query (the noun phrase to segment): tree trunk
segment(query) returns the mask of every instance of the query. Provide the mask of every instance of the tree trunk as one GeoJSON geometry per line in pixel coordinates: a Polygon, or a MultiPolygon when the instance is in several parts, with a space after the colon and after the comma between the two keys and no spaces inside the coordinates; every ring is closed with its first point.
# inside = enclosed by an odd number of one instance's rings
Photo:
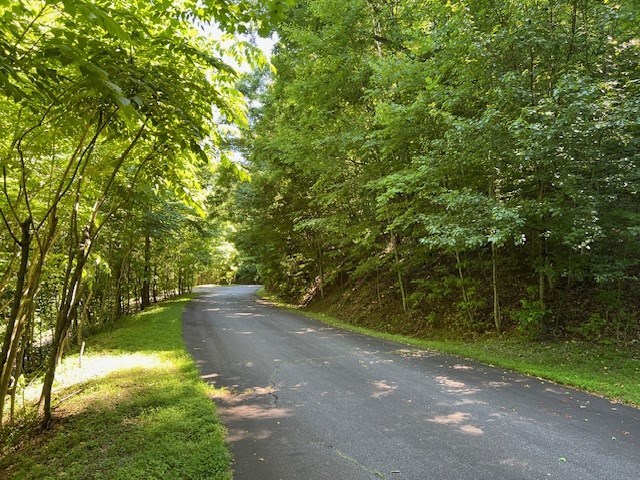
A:
{"type": "Polygon", "coordinates": [[[150,265],[150,259],[151,241],[149,233],[147,232],[145,237],[144,260],[143,279],[141,291],[141,309],[144,310],[150,306],[150,274],[151,270],[150,265]]]}
{"type": "Polygon", "coordinates": [[[466,313],[472,325],[474,323],[474,319],[470,309],[469,300],[465,285],[465,280],[462,268],[458,251],[457,250],[454,252],[456,260],[459,275],[461,288],[466,313]]]}
{"type": "Polygon", "coordinates": [[[91,239],[88,228],[83,239],[83,243],[79,245],[76,262],[73,272],[63,292],[63,301],[57,315],[51,351],[47,364],[39,406],[39,412],[42,416],[42,429],[49,428],[51,421],[51,404],[52,388],[56,369],[63,352],[63,346],[73,320],[77,315],[80,285],[84,268],[87,262],[91,246],[91,239]]]}
{"type": "Polygon", "coordinates": [[[547,330],[547,321],[546,317],[547,303],[547,262],[545,238],[541,236],[540,241],[540,265],[538,275],[538,297],[540,308],[542,312],[541,316],[539,319],[539,324],[537,325],[538,333],[541,333],[547,330]]]}
{"type": "Polygon", "coordinates": [[[157,288],[158,290],[157,281],[157,267],[154,267],[153,281],[152,286],[152,290],[153,300],[154,304],[158,302],[157,296],[158,294],[157,288]]]}
{"type": "Polygon", "coordinates": [[[125,265],[126,255],[123,255],[120,260],[117,273],[115,287],[113,311],[111,321],[121,318],[124,314],[123,289],[123,284],[125,273],[125,265]]]}
{"type": "Polygon", "coordinates": [[[493,294],[493,305],[494,321],[497,333],[500,334],[502,325],[501,310],[500,306],[498,293],[497,272],[497,249],[495,243],[491,243],[492,257],[492,272],[493,294]]]}
{"type": "Polygon", "coordinates": [[[324,299],[324,273],[322,257],[322,251],[320,245],[318,245],[317,249],[318,253],[318,257],[319,277],[319,287],[321,298],[322,299],[324,299]]]}
{"type": "Polygon", "coordinates": [[[395,263],[397,272],[398,280],[401,296],[403,312],[407,313],[407,304],[406,295],[402,273],[400,267],[400,263],[398,251],[397,246],[397,241],[395,236],[392,232],[391,239],[393,244],[394,258],[395,263]]]}
{"type": "Polygon", "coordinates": [[[21,259],[16,281],[16,286],[13,303],[8,324],[7,325],[0,358],[1,363],[0,386],[0,426],[2,426],[2,422],[4,410],[5,398],[8,391],[14,365],[17,354],[18,344],[22,331],[21,312],[24,308],[24,290],[26,281],[31,239],[31,229],[32,221],[29,219],[21,224],[21,237],[20,241],[21,253],[21,259]]]}
{"type": "Polygon", "coordinates": [[[18,387],[19,387],[19,380],[23,372],[25,349],[26,351],[25,337],[27,332],[25,332],[19,354],[17,358],[14,374],[13,373],[14,382],[10,394],[10,421],[12,424],[14,420],[15,410],[15,399],[18,387]]]}

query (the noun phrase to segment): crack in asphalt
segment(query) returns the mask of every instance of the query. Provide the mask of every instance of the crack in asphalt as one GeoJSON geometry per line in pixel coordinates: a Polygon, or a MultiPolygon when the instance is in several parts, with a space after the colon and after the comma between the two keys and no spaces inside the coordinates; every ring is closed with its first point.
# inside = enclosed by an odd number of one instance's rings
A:
{"type": "Polygon", "coordinates": [[[333,451],[341,458],[355,465],[368,473],[384,480],[388,480],[385,474],[377,470],[373,470],[367,467],[345,453],[335,446],[324,443],[319,443],[318,445],[323,447],[328,448],[333,451]]]}
{"type": "Polygon", "coordinates": [[[279,397],[274,393],[276,390],[276,377],[278,376],[279,370],[279,366],[275,364],[273,373],[272,373],[267,382],[270,386],[269,396],[270,394],[274,399],[274,405],[277,405],[279,397]]]}

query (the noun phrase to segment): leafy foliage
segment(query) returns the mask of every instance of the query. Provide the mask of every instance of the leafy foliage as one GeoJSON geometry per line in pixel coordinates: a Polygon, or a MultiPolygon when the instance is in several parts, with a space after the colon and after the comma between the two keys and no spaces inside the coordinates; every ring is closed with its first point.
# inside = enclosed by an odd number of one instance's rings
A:
{"type": "Polygon", "coordinates": [[[208,217],[209,198],[215,182],[216,170],[225,158],[224,125],[246,123],[245,99],[236,86],[239,76],[230,63],[265,63],[257,50],[233,35],[242,30],[269,30],[282,12],[282,0],[261,2],[224,0],[151,2],[132,0],[21,0],[0,2],[0,82],[2,191],[0,205],[3,280],[0,286],[2,305],[0,320],[4,337],[0,359],[0,420],[4,420],[3,407],[14,404],[16,379],[44,365],[46,372],[40,407],[45,427],[49,425],[53,383],[57,364],[71,339],[81,344],[87,328],[107,323],[137,307],[147,308],[151,300],[191,290],[199,274],[219,260],[212,254],[223,240],[221,221],[208,217]]]}
{"type": "Polygon", "coordinates": [[[474,330],[516,328],[533,336],[586,332],[591,339],[604,335],[631,342],[638,333],[637,313],[638,250],[639,74],[638,6],[628,1],[513,1],[443,2],[435,0],[357,1],[309,0],[297,3],[278,30],[280,40],[273,60],[278,72],[260,95],[260,107],[253,113],[255,128],[248,139],[253,182],[237,194],[246,219],[240,238],[254,254],[266,286],[297,299],[322,293],[321,285],[339,292],[376,291],[370,298],[380,312],[410,310],[424,317],[437,311],[441,319],[429,323],[474,330]]]}

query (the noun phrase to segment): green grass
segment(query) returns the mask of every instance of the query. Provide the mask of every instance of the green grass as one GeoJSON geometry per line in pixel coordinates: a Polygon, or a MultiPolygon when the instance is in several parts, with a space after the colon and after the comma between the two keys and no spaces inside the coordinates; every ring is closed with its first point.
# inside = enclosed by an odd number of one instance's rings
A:
{"type": "Polygon", "coordinates": [[[640,407],[640,350],[637,345],[625,348],[609,345],[575,341],[561,342],[537,342],[514,336],[487,336],[472,340],[461,340],[445,339],[431,340],[381,332],[345,322],[320,312],[309,311],[284,303],[260,290],[259,295],[283,308],[302,314],[308,317],[339,328],[424,349],[429,349],[465,357],[552,381],[563,385],[575,387],[613,400],[640,407]]]}
{"type": "Polygon", "coordinates": [[[70,355],[61,367],[58,381],[54,428],[41,434],[26,436],[18,446],[6,447],[0,463],[0,478],[13,479],[197,479],[231,479],[230,454],[224,443],[225,430],[218,420],[211,397],[213,390],[200,379],[194,363],[185,350],[181,335],[181,316],[188,297],[168,302],[122,321],[115,330],[94,335],[88,339],[82,368],[78,368],[78,355],[70,355]]]}

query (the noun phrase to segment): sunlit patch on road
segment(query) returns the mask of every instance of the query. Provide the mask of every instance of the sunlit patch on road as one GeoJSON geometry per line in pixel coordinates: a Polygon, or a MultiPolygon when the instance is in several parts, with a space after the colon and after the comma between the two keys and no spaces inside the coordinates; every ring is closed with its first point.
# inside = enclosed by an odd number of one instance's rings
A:
{"type": "Polygon", "coordinates": [[[399,355],[405,358],[426,358],[436,356],[437,352],[432,351],[428,350],[414,349],[398,349],[389,353],[399,355]]]}
{"type": "Polygon", "coordinates": [[[464,425],[459,428],[460,432],[467,434],[477,436],[482,435],[484,434],[483,430],[479,427],[471,425],[464,425]]]}
{"type": "Polygon", "coordinates": [[[251,440],[255,441],[262,440],[266,440],[272,436],[272,432],[269,430],[263,430],[253,431],[238,429],[228,429],[228,434],[225,440],[229,443],[233,443],[244,440],[251,440]]]}
{"type": "Polygon", "coordinates": [[[471,414],[459,411],[446,415],[442,415],[436,416],[427,420],[429,422],[434,423],[439,425],[452,426],[462,433],[469,435],[478,436],[483,435],[484,431],[478,426],[470,424],[471,418],[471,414]]]}
{"type": "Polygon", "coordinates": [[[371,395],[371,397],[376,398],[380,398],[385,397],[392,394],[398,387],[396,385],[392,385],[387,382],[382,380],[371,383],[374,387],[374,391],[371,395]]]}
{"type": "Polygon", "coordinates": [[[435,379],[441,386],[445,387],[445,392],[461,395],[472,395],[481,391],[479,388],[471,387],[467,386],[464,382],[454,380],[446,376],[439,376],[435,379]]]}
{"type": "Polygon", "coordinates": [[[471,366],[462,364],[455,364],[450,367],[457,370],[473,370],[475,369],[471,366]]]}
{"type": "Polygon", "coordinates": [[[251,422],[254,426],[256,421],[272,422],[292,416],[290,409],[281,407],[277,405],[276,389],[269,387],[254,387],[240,393],[229,389],[217,390],[213,397],[218,407],[218,411],[229,431],[227,442],[232,443],[247,440],[265,440],[273,434],[270,428],[254,428],[250,431],[243,427],[244,422],[251,422]]]}
{"type": "Polygon", "coordinates": [[[498,389],[503,387],[507,387],[511,386],[511,384],[507,382],[501,381],[489,381],[482,384],[484,385],[491,388],[498,389]]]}
{"type": "Polygon", "coordinates": [[[440,406],[461,407],[463,406],[476,405],[487,405],[487,402],[475,399],[467,398],[464,397],[459,400],[452,402],[443,402],[438,404],[440,406]]]}
{"type": "Polygon", "coordinates": [[[292,333],[298,335],[303,335],[311,333],[316,333],[317,330],[313,328],[306,328],[304,329],[295,331],[287,332],[288,333],[292,333]]]}
{"type": "Polygon", "coordinates": [[[443,415],[434,417],[427,420],[430,422],[439,424],[444,425],[458,425],[469,420],[470,414],[462,412],[455,412],[448,415],[443,415]]]}

